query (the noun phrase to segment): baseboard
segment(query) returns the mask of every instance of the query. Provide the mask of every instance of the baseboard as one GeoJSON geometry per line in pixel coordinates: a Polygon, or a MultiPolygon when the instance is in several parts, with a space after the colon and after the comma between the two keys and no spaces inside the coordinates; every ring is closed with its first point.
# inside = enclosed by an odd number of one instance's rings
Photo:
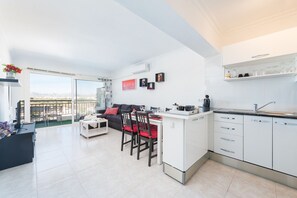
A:
{"type": "Polygon", "coordinates": [[[209,152],[210,159],[215,161],[232,167],[252,174],[256,175],[275,182],[291,187],[297,189],[297,177],[296,177],[289,175],[276,171],[259,166],[253,164],[238,160],[225,156],[213,152],[209,152]]]}

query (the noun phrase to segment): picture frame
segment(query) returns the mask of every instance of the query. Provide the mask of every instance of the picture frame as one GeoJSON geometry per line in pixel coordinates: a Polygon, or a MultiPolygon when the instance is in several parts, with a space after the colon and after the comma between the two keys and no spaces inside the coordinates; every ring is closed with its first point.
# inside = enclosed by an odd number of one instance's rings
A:
{"type": "Polygon", "coordinates": [[[165,73],[161,72],[162,73],[156,73],[155,76],[155,82],[164,82],[165,80],[165,73]]]}
{"type": "Polygon", "coordinates": [[[148,79],[146,78],[142,78],[140,79],[139,80],[139,87],[147,87],[148,85],[148,79]]]}
{"type": "Polygon", "coordinates": [[[155,88],[155,82],[148,82],[147,85],[147,89],[150,90],[154,90],[155,88]]]}
{"type": "Polygon", "coordinates": [[[129,90],[133,90],[137,87],[135,86],[136,84],[136,79],[132,79],[128,80],[122,81],[122,90],[124,91],[129,90]]]}

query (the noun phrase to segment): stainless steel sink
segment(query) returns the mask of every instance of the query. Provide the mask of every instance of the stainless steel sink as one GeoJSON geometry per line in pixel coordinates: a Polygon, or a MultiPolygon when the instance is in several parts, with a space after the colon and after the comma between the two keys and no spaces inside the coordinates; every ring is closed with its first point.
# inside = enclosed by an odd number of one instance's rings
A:
{"type": "Polygon", "coordinates": [[[297,113],[295,112],[283,112],[269,111],[259,111],[255,113],[259,114],[270,115],[285,116],[297,116],[297,113]]]}

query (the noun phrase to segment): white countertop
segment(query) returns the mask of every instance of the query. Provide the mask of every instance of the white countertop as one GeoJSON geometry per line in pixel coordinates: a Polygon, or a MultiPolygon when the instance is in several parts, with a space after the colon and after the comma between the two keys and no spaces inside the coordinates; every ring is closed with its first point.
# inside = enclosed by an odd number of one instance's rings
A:
{"type": "Polygon", "coordinates": [[[180,119],[191,119],[203,116],[210,114],[214,113],[212,112],[214,111],[206,111],[208,112],[203,112],[190,115],[181,115],[172,113],[162,112],[154,113],[157,115],[159,115],[163,117],[175,118],[180,119]]]}

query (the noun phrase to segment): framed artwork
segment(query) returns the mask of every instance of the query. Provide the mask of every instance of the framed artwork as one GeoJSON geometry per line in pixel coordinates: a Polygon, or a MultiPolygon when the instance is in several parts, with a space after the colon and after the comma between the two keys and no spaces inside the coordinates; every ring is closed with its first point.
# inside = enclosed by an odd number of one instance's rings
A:
{"type": "Polygon", "coordinates": [[[132,90],[136,88],[136,79],[132,79],[128,80],[122,81],[122,89],[123,91],[128,90],[132,90]]]}
{"type": "Polygon", "coordinates": [[[148,79],[147,78],[143,78],[139,80],[139,86],[142,87],[147,87],[148,81],[148,79]]]}
{"type": "Polygon", "coordinates": [[[164,82],[165,80],[165,73],[156,73],[155,76],[155,81],[158,82],[164,82]]]}
{"type": "Polygon", "coordinates": [[[154,90],[155,88],[155,83],[153,82],[148,82],[147,85],[147,89],[150,90],[154,90]]]}

